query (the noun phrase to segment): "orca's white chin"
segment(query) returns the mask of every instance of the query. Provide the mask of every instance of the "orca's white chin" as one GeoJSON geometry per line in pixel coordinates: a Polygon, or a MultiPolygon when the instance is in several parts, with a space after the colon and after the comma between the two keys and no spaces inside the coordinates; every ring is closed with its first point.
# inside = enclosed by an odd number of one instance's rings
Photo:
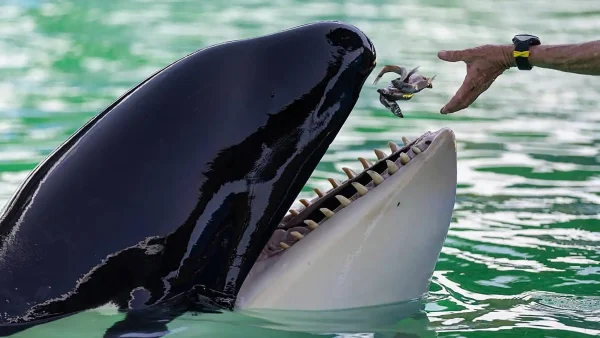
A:
{"type": "Polygon", "coordinates": [[[412,142],[404,141],[404,147],[390,142],[391,156],[376,150],[378,161],[374,163],[361,159],[365,170],[358,174],[346,169],[348,180],[343,183],[332,181],[334,188],[325,193],[317,191],[318,197],[310,201],[302,201],[306,207],[287,215],[278,229],[273,235],[246,279],[238,295],[236,307],[242,309],[315,310],[338,310],[397,303],[419,298],[427,293],[431,277],[448,231],[456,196],[457,171],[455,135],[452,130],[446,128],[433,132],[428,132],[412,142]]]}

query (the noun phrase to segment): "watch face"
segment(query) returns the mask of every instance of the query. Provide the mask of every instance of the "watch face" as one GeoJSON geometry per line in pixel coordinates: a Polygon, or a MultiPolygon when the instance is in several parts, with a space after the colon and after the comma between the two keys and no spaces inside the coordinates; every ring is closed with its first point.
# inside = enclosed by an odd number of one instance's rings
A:
{"type": "Polygon", "coordinates": [[[537,39],[537,36],[529,34],[517,34],[516,36],[515,34],[515,39],[522,41],[526,41],[530,39],[537,39]]]}
{"type": "Polygon", "coordinates": [[[519,35],[515,35],[513,39],[517,41],[527,41],[531,39],[538,39],[538,37],[532,35],[526,34],[517,34],[519,35]]]}

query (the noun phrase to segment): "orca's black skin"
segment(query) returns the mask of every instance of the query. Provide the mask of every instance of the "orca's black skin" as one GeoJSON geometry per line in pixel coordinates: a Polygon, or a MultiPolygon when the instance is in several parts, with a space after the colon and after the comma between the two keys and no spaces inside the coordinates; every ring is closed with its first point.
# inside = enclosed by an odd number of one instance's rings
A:
{"type": "Polygon", "coordinates": [[[9,203],[0,221],[0,337],[34,325],[112,302],[124,310],[133,309],[130,322],[136,323],[135,317],[147,311],[159,316],[166,307],[178,309],[160,318],[183,313],[193,304],[231,308],[244,279],[279,222],[284,216],[351,112],[365,81],[375,66],[375,49],[369,39],[355,27],[339,22],[320,22],[257,38],[227,43],[200,50],[164,68],[124,95],[85,125],[36,168],[9,203]]]}

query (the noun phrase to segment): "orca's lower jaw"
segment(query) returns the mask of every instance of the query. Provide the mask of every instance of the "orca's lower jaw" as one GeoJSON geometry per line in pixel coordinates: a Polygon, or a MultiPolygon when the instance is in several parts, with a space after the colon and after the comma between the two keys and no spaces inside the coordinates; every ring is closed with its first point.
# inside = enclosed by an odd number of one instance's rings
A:
{"type": "Polygon", "coordinates": [[[329,178],[333,188],[326,192],[314,188],[317,195],[313,200],[299,200],[305,206],[300,210],[290,210],[272,236],[246,279],[238,296],[237,307],[303,310],[330,310],[386,304],[417,298],[427,292],[429,282],[449,228],[456,195],[456,143],[454,133],[447,128],[432,132],[428,132],[412,142],[403,137],[403,146],[389,142],[392,153],[388,155],[379,149],[374,150],[378,161],[371,163],[368,159],[358,158],[364,169],[360,174],[348,168],[343,168],[348,178],[344,183],[329,178]]]}
{"type": "Polygon", "coordinates": [[[348,179],[342,183],[332,177],[328,179],[333,188],[325,193],[317,188],[313,189],[317,195],[313,200],[299,199],[304,206],[301,210],[292,210],[282,221],[279,227],[271,237],[267,245],[262,251],[258,261],[264,260],[277,255],[288,249],[309,234],[318,227],[326,224],[329,219],[344,208],[351,207],[351,203],[360,198],[379,185],[386,184],[386,179],[394,175],[402,175],[406,166],[410,165],[411,160],[427,151],[438,133],[427,132],[417,139],[411,142],[407,138],[402,137],[403,147],[392,141],[388,143],[392,152],[389,156],[383,151],[379,149],[374,149],[377,160],[374,164],[367,159],[360,157],[358,158],[364,170],[358,174],[350,168],[344,167],[343,169],[348,179]]]}

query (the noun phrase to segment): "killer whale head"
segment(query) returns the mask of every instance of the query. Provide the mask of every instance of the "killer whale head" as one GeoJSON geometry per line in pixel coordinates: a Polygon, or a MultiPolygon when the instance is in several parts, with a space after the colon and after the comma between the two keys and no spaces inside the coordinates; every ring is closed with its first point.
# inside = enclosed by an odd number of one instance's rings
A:
{"type": "MultiPolygon", "coordinates": [[[[87,123],[34,170],[9,203],[0,220],[0,302],[7,301],[0,310],[0,336],[40,323],[109,304],[125,311],[176,309],[164,317],[169,318],[190,308],[181,304],[215,304],[224,308],[337,309],[392,302],[423,292],[447,231],[455,165],[450,148],[454,135],[447,130],[426,134],[414,142],[398,148],[346,182],[334,182],[334,188],[301,210],[285,215],[356,104],[361,88],[376,64],[375,47],[358,28],[338,22],[321,22],[258,38],[221,44],[193,53],[149,77],[87,123]],[[381,277],[380,294],[372,292],[378,283],[360,279],[361,274],[383,272],[365,268],[376,266],[396,266],[381,277]],[[375,250],[387,233],[389,238],[411,238],[414,245],[396,245],[394,250],[375,250]],[[409,216],[408,212],[427,202],[440,208],[437,217],[409,216]],[[343,262],[358,249],[370,252],[351,266],[343,262]],[[422,268],[404,264],[409,255],[424,264],[422,268]],[[391,206],[402,193],[410,193],[399,200],[405,209],[391,206]],[[328,285],[313,294],[306,286],[328,285]],[[336,252],[324,250],[342,246],[346,249],[336,252]],[[318,262],[311,271],[305,262],[318,262]],[[371,238],[365,238],[365,228],[370,228],[371,238]],[[414,182],[428,182],[425,189],[414,182]],[[366,286],[371,292],[356,293],[366,286]]],[[[133,323],[115,330],[137,329],[133,323]]]]}
{"type": "Polygon", "coordinates": [[[28,326],[108,304],[129,310],[163,308],[170,304],[183,304],[192,296],[196,302],[232,307],[243,282],[265,246],[353,109],[363,85],[376,63],[376,50],[366,35],[354,26],[339,22],[320,22],[261,37],[225,43],[195,52],[162,69],[129,91],[89,121],[34,169],[6,206],[0,221],[0,333],[7,334],[28,326]]]}

